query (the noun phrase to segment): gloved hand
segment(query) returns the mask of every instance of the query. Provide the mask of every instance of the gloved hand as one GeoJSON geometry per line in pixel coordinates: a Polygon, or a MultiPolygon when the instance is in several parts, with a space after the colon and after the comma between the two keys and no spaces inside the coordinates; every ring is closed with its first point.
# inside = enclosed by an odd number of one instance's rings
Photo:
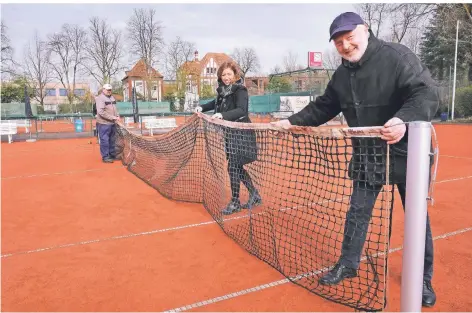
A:
{"type": "Polygon", "coordinates": [[[219,119],[223,119],[223,117],[221,113],[217,113],[213,115],[212,116],[213,119],[218,118],[219,119]]]}
{"type": "Polygon", "coordinates": [[[197,106],[194,110],[195,114],[196,113],[202,112],[202,107],[201,106],[197,106]]]}

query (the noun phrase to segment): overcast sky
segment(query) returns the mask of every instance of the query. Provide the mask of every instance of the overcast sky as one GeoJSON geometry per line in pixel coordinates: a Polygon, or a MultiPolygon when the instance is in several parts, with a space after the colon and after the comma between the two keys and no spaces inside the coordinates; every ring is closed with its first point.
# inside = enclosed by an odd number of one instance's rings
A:
{"type": "MultiPolygon", "coordinates": [[[[117,29],[126,30],[126,23],[130,16],[133,8],[155,8],[157,17],[164,27],[164,41],[170,42],[180,35],[184,40],[194,42],[202,58],[206,52],[223,52],[229,54],[237,47],[249,46],[255,49],[259,57],[263,73],[268,74],[276,64],[282,65],[284,55],[290,50],[298,54],[300,64],[307,65],[307,51],[324,51],[332,46],[328,35],[330,23],[340,13],[354,10],[353,5],[348,3],[342,4],[179,4],[110,4],[1,4],[1,17],[8,28],[7,32],[15,50],[14,58],[18,61],[22,56],[24,47],[33,37],[35,30],[44,38],[49,34],[58,31],[64,23],[77,24],[87,28],[91,16],[106,18],[117,29]]],[[[131,55],[124,60],[126,65],[131,65],[131,55]]],[[[162,73],[164,68],[158,68],[162,73]]]]}

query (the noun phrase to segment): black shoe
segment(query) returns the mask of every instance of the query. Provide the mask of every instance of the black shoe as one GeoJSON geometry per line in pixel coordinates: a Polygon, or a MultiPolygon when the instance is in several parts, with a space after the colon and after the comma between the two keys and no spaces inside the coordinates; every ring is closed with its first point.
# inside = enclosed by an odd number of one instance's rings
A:
{"type": "Polygon", "coordinates": [[[427,280],[426,279],[423,283],[422,301],[422,305],[425,307],[433,307],[436,301],[436,295],[432,287],[431,281],[427,280]]]}
{"type": "Polygon", "coordinates": [[[231,201],[226,207],[226,208],[222,210],[222,213],[225,215],[229,215],[241,211],[241,206],[239,202],[240,201],[231,201]]]}
{"type": "Polygon", "coordinates": [[[244,209],[251,209],[261,204],[262,203],[262,199],[259,193],[256,191],[250,195],[248,202],[241,207],[244,209]]]}
{"type": "Polygon", "coordinates": [[[102,160],[104,163],[113,163],[113,159],[110,158],[106,158],[102,160]]]}
{"type": "Polygon", "coordinates": [[[329,272],[324,276],[319,279],[319,283],[323,285],[335,285],[342,281],[343,279],[348,278],[352,278],[357,276],[357,270],[352,268],[347,267],[339,263],[338,262],[330,272],[329,272]]]}

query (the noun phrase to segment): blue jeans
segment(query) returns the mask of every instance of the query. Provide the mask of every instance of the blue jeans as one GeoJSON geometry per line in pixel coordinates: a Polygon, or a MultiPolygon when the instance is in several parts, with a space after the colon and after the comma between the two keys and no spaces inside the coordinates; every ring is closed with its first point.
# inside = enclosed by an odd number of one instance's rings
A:
{"type": "Polygon", "coordinates": [[[115,150],[116,132],[115,130],[116,128],[115,124],[101,124],[97,123],[98,134],[100,141],[100,151],[102,159],[111,158],[115,158],[116,156],[115,150]]]}

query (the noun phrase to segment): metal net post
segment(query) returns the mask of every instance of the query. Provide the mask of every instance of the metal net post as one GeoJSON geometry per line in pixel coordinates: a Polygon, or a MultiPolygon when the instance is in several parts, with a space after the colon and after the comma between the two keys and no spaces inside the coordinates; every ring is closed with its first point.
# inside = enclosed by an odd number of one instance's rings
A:
{"type": "Polygon", "coordinates": [[[422,295],[424,263],[428,193],[430,164],[429,157],[431,145],[431,123],[427,122],[411,122],[408,127],[408,149],[407,170],[404,233],[401,290],[401,312],[420,312],[422,305],[422,295]]]}

